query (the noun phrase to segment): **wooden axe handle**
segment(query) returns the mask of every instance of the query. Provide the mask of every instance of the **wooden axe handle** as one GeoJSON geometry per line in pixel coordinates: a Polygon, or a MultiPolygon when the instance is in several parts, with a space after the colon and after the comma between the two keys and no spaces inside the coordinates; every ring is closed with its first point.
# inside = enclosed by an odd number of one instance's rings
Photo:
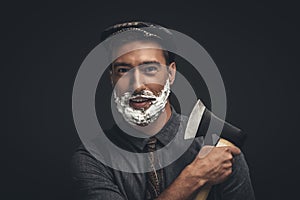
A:
{"type": "MultiPolygon", "coordinates": [[[[204,186],[199,192],[197,195],[194,200],[206,200],[211,188],[211,186],[204,186]]],[[[222,138],[220,138],[220,139],[216,145],[216,147],[227,146],[236,146],[230,142],[229,141],[222,138]]]]}

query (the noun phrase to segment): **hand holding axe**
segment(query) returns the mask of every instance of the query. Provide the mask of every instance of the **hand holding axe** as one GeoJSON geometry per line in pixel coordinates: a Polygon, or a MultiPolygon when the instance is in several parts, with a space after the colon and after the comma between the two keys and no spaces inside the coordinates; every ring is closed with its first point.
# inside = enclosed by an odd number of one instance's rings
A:
{"type": "MultiPolygon", "coordinates": [[[[184,136],[184,139],[191,139],[196,137],[203,136],[204,138],[204,145],[212,145],[216,144],[216,146],[234,146],[241,147],[246,139],[246,134],[239,129],[230,124],[225,121],[218,118],[212,112],[208,110],[200,100],[198,100],[193,109],[189,117],[187,125],[184,136]],[[221,133],[219,131],[221,126],[223,127],[221,133]]],[[[195,199],[196,200],[205,200],[208,195],[210,190],[210,186],[206,186],[200,190],[195,199]]]]}

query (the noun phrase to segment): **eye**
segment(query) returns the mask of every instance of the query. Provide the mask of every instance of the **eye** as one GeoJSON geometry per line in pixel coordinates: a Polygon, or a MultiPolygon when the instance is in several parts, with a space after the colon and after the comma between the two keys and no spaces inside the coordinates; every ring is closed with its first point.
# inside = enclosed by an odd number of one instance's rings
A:
{"type": "Polygon", "coordinates": [[[118,68],[117,71],[119,73],[125,73],[129,71],[129,69],[127,68],[118,68]]]}
{"type": "Polygon", "coordinates": [[[148,72],[157,71],[157,67],[151,66],[147,67],[145,70],[148,72]]]}
{"type": "Polygon", "coordinates": [[[156,74],[154,73],[158,72],[158,67],[154,65],[150,65],[148,66],[144,66],[142,69],[143,73],[152,74],[156,74]]]}
{"type": "Polygon", "coordinates": [[[122,76],[126,74],[130,71],[131,68],[126,66],[118,66],[114,68],[114,74],[118,76],[122,76]]]}

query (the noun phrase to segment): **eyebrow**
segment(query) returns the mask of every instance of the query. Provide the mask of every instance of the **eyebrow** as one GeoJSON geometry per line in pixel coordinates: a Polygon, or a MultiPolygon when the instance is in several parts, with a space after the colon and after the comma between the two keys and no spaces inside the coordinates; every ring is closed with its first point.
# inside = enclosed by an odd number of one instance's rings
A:
{"type": "MultiPolygon", "coordinates": [[[[124,62],[116,62],[112,64],[112,67],[115,67],[124,66],[133,68],[134,66],[128,63],[124,62]]],[[[149,64],[153,64],[162,65],[160,62],[156,61],[144,61],[140,63],[139,62],[138,66],[141,65],[149,64]]]]}

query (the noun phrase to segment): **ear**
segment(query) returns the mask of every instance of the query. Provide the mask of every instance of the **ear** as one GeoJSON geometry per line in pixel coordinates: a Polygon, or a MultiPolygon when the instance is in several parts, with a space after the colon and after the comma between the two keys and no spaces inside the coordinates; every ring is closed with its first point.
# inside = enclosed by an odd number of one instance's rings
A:
{"type": "Polygon", "coordinates": [[[169,76],[170,84],[171,86],[174,82],[176,74],[176,64],[177,63],[173,62],[169,65],[169,71],[168,69],[169,76]]]}

